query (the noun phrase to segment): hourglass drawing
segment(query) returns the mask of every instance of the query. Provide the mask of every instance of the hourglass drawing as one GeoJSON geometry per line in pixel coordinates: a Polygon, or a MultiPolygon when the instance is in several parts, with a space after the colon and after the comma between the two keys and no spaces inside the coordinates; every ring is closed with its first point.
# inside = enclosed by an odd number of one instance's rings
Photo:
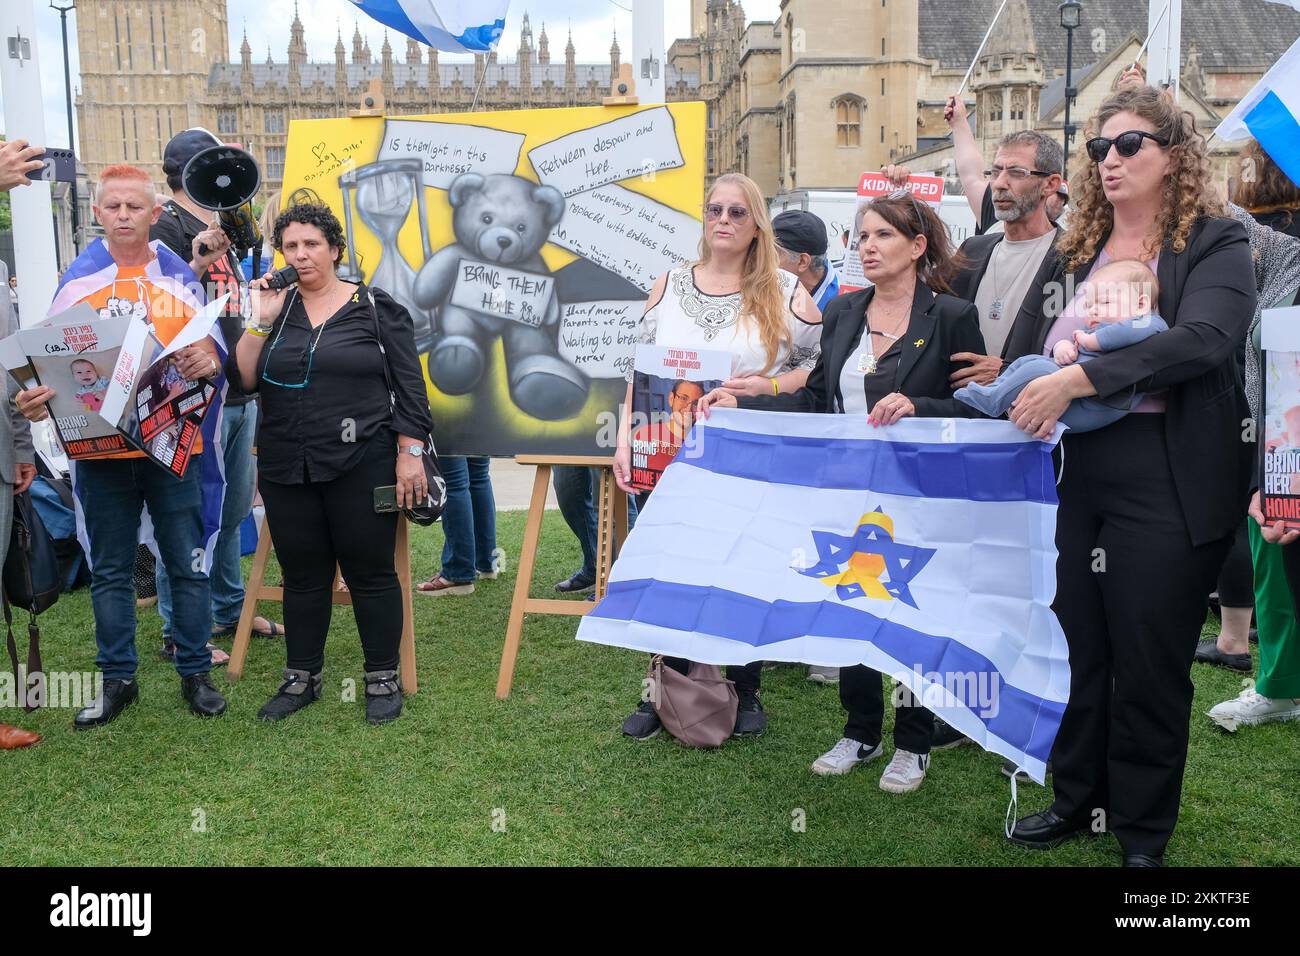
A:
{"type": "Polygon", "coordinates": [[[356,258],[352,213],[354,203],[361,220],[381,242],[380,258],[369,284],[383,290],[409,311],[413,319],[417,352],[423,353],[431,348],[433,339],[432,314],[416,305],[411,292],[416,272],[402,256],[398,247],[398,236],[415,200],[425,262],[431,257],[427,226],[422,175],[422,161],[418,159],[394,159],[376,162],[343,174],[338,180],[342,190],[349,258],[339,271],[340,278],[353,282],[361,280],[361,272],[356,258]]]}

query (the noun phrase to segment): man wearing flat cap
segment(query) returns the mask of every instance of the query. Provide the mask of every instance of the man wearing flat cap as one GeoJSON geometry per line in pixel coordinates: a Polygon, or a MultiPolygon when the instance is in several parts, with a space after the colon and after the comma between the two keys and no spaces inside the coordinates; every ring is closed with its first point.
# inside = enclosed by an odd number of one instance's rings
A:
{"type": "Polygon", "coordinates": [[[839,280],[834,270],[829,268],[826,258],[828,243],[826,228],[822,220],[814,214],[803,210],[788,210],[777,215],[772,221],[774,236],[778,248],[780,268],[795,275],[821,311],[831,299],[839,294],[839,280]]]}

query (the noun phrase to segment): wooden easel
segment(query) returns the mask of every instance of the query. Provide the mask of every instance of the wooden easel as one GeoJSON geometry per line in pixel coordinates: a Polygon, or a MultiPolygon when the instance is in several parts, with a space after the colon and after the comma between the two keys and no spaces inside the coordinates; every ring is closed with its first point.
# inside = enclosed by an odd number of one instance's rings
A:
{"type": "Polygon", "coordinates": [[[514,458],[518,464],[535,466],[536,470],[514,593],[500,665],[496,693],[497,699],[505,699],[511,692],[525,613],[584,616],[590,612],[604,595],[607,582],[618,548],[626,538],[628,530],[627,496],[615,484],[612,470],[613,458],[574,456],[547,457],[525,455],[514,458]],[[600,469],[599,487],[595,490],[598,514],[595,601],[556,599],[538,599],[529,597],[551,473],[553,466],[595,467],[600,469]]]}
{"type": "MultiPolygon", "coordinates": [[[[265,585],[265,572],[272,546],[268,522],[264,517],[261,528],[227,670],[228,680],[235,681],[241,679],[250,642],[258,600],[283,602],[283,587],[265,585]]],[[[408,522],[399,513],[395,546],[395,567],[402,593],[403,611],[403,627],[400,646],[400,681],[405,694],[416,694],[418,687],[415,654],[408,522]]],[[[333,605],[352,605],[351,592],[338,590],[339,576],[337,570],[331,595],[333,605]]]]}

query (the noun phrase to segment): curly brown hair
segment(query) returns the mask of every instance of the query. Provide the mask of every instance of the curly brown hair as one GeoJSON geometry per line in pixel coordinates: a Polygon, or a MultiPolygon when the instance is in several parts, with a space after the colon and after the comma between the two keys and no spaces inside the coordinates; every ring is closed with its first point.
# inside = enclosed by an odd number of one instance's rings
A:
{"type": "MultiPolygon", "coordinates": [[[[1232,201],[1252,213],[1265,213],[1279,211],[1293,213],[1300,210],[1300,187],[1287,176],[1261,147],[1257,141],[1252,139],[1241,150],[1242,173],[1233,190],[1232,201]]],[[[1289,215],[1284,219],[1284,225],[1289,227],[1291,219],[1289,215]]]]}
{"type": "Polygon", "coordinates": [[[288,225],[295,223],[314,226],[319,229],[328,245],[336,248],[335,265],[340,263],[347,246],[343,228],[330,208],[322,203],[302,203],[290,206],[282,212],[275,220],[272,232],[272,245],[279,252],[282,248],[282,240],[283,234],[288,225]]]}
{"type": "Polygon", "coordinates": [[[1223,215],[1223,205],[1213,187],[1205,137],[1196,130],[1194,115],[1180,109],[1166,93],[1149,86],[1123,88],[1104,101],[1096,115],[1089,121],[1076,158],[1076,167],[1069,179],[1073,210],[1057,248],[1067,272],[1073,272],[1096,256],[1113,227],[1113,208],[1104,195],[1100,167],[1087,156],[1086,144],[1111,118],[1122,112],[1129,112],[1151,123],[1155,134],[1166,142],[1171,161],[1170,175],[1165,177],[1154,247],[1146,250],[1147,259],[1156,255],[1165,241],[1177,252],[1183,251],[1194,222],[1201,217],[1223,215]]]}

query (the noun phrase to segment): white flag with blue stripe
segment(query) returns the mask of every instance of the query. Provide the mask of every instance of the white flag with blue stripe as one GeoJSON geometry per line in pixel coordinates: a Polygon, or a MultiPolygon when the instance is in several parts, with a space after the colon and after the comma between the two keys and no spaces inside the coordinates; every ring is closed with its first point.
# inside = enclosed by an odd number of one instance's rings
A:
{"type": "Polygon", "coordinates": [[[1296,40],[1278,61],[1236,106],[1217,128],[1215,135],[1228,142],[1255,138],[1262,148],[1293,182],[1300,183],[1300,39],[1296,40]]]}
{"type": "Polygon", "coordinates": [[[357,7],[372,18],[418,41],[441,51],[483,53],[494,50],[503,31],[509,0],[353,0],[357,7]]]}
{"type": "Polygon", "coordinates": [[[720,409],[696,424],[689,443],[666,470],[617,559],[605,597],[580,624],[577,639],[719,664],[781,659],[830,666],[866,665],[900,680],[918,701],[983,746],[1012,760],[1041,782],[1068,696],[1070,678],[1065,640],[1054,613],[1056,493],[1050,443],[1032,440],[1009,422],[909,418],[887,428],[873,428],[863,418],[720,409]]]}

